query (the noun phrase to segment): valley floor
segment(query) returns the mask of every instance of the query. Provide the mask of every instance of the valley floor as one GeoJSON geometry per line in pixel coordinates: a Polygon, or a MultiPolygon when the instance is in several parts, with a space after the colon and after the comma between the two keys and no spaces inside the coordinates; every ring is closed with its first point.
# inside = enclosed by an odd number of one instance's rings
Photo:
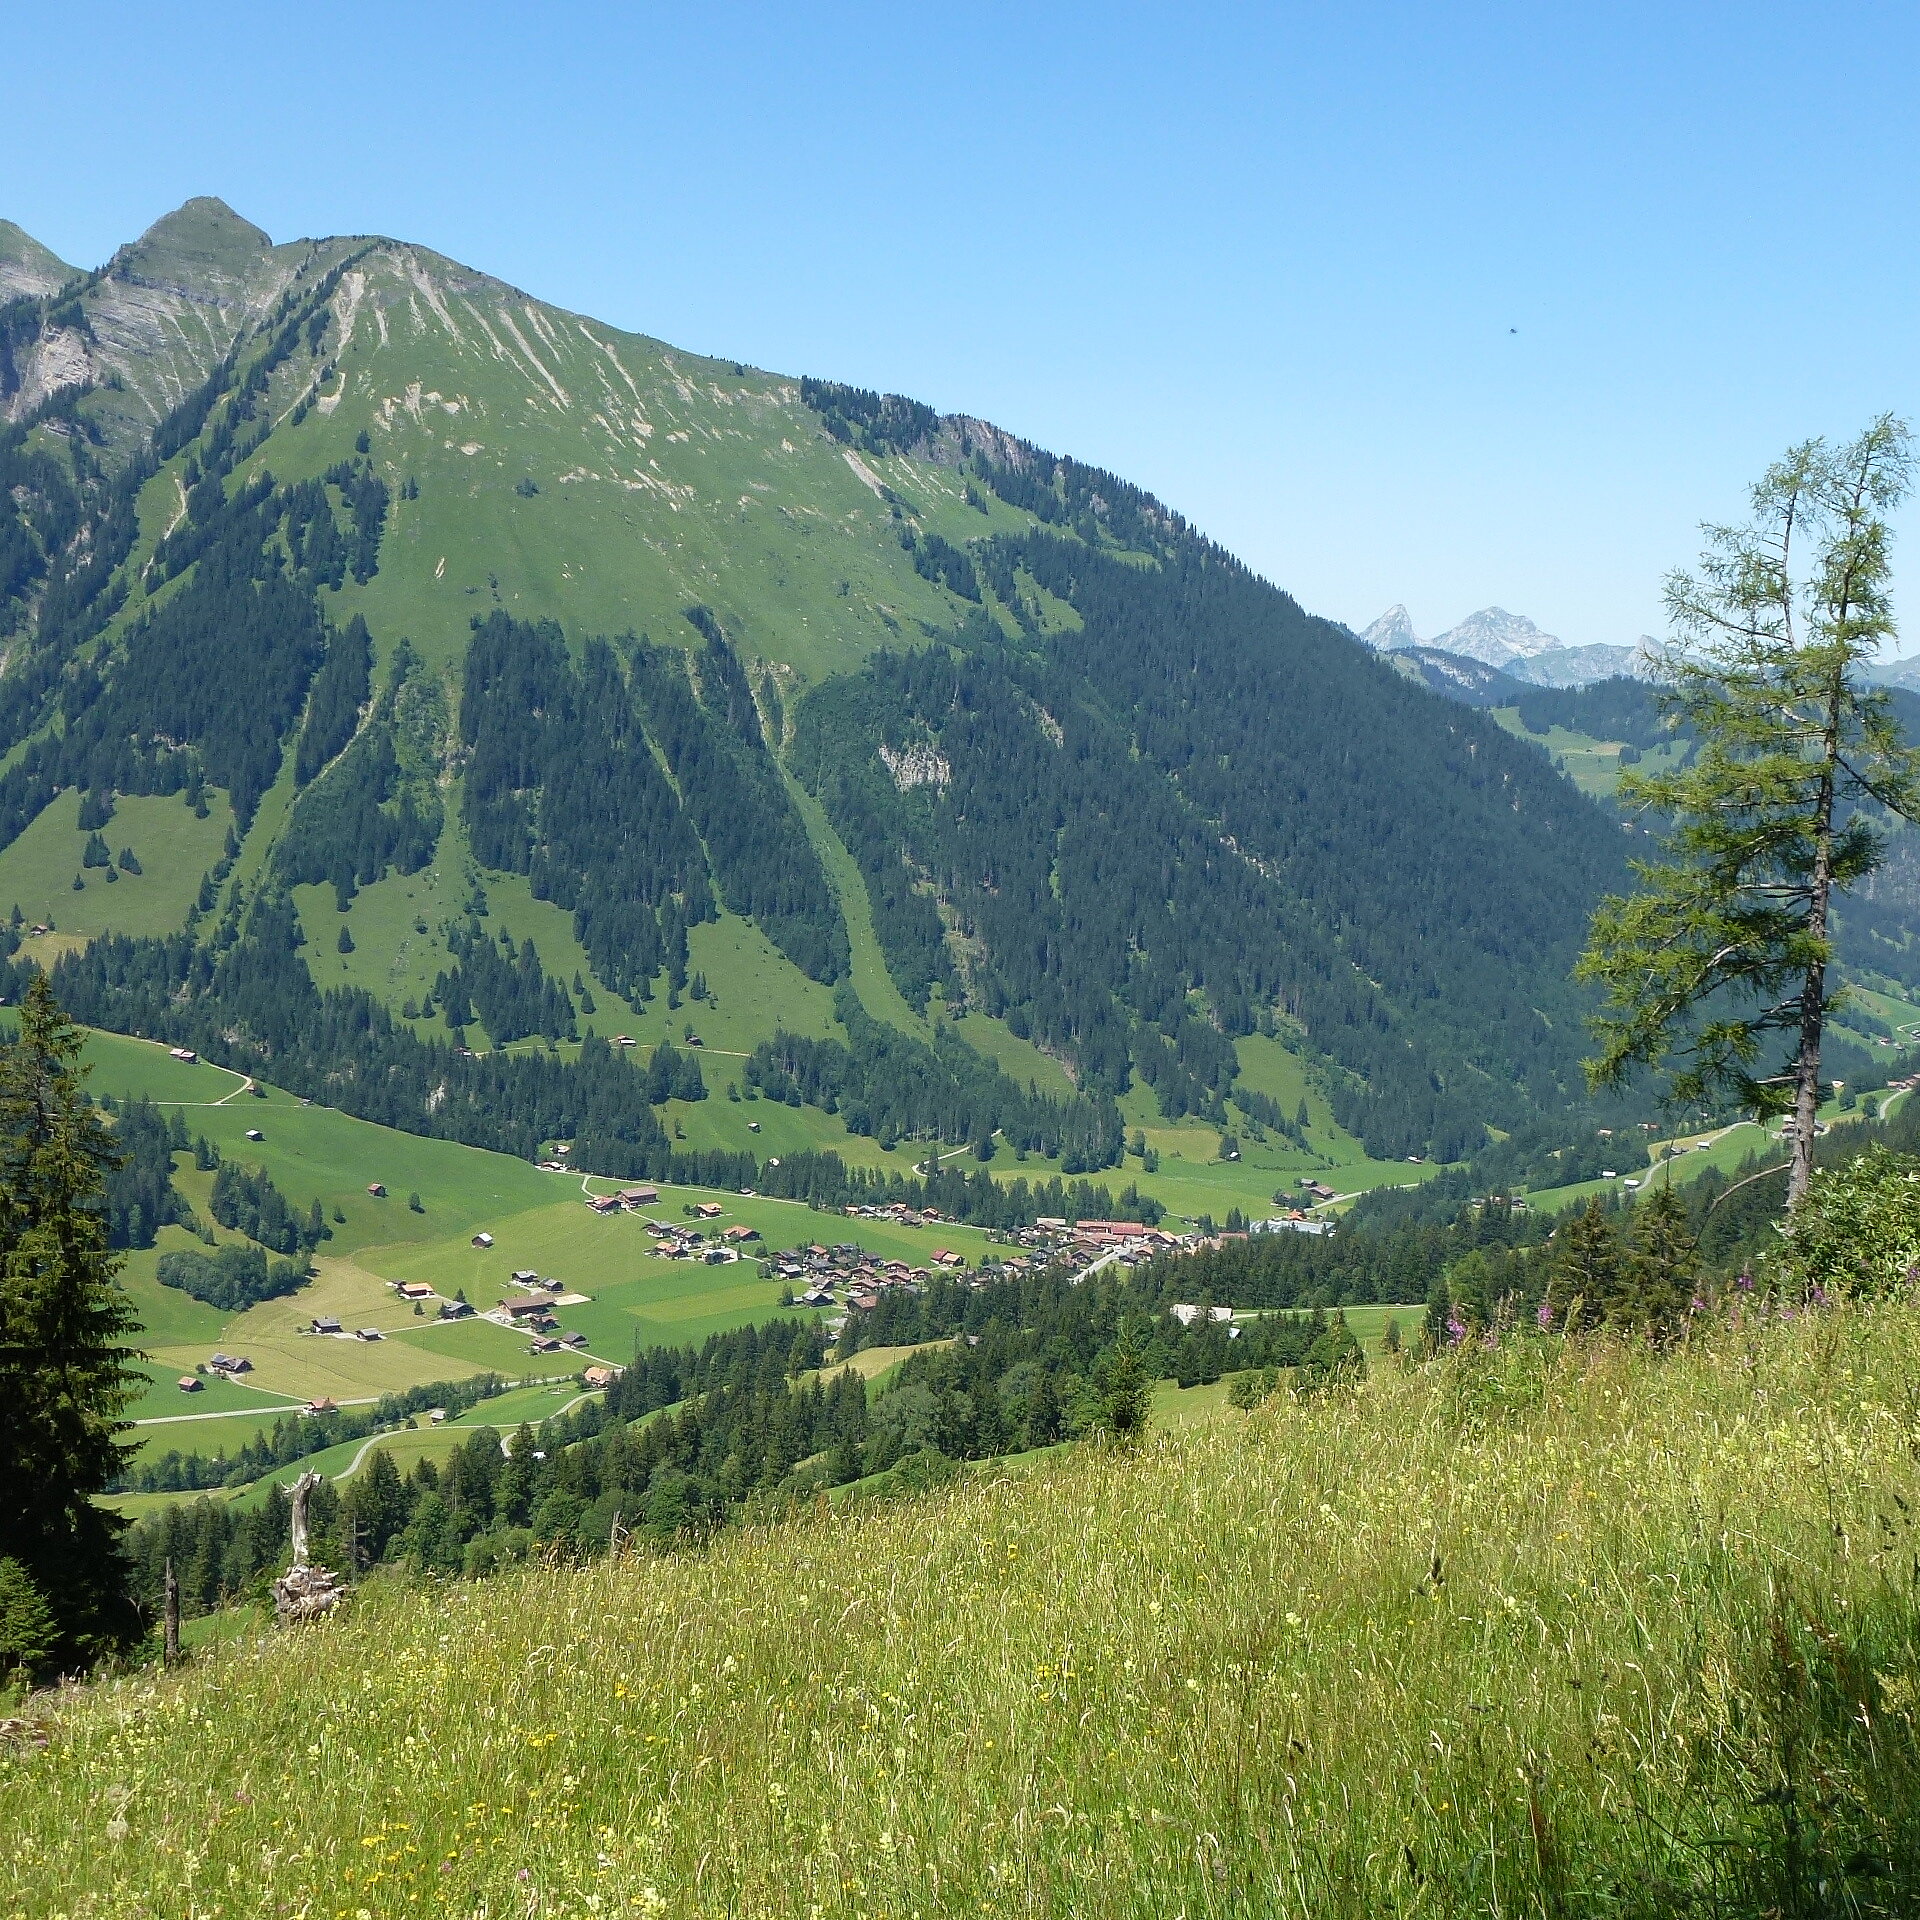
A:
{"type": "Polygon", "coordinates": [[[1627,1915],[1911,1912],[1920,1896],[1920,1619],[1914,1608],[1913,1405],[1920,1313],[1906,1303],[1713,1327],[1675,1356],[1536,1340],[1410,1372],[1383,1365],[1355,1392],[1162,1430],[1134,1454],[1075,1448],[919,1497],[730,1531],[702,1550],[444,1585],[375,1581],[330,1625],[213,1645],[177,1676],[145,1672],[42,1703],[46,1748],[18,1742],[0,1756],[0,1910],[101,1919],[139,1914],[929,1915],[1627,1915]]]}

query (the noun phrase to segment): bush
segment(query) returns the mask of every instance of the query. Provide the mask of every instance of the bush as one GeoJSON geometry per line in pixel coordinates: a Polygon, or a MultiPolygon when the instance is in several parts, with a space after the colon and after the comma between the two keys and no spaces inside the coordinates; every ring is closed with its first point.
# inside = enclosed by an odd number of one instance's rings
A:
{"type": "Polygon", "coordinates": [[[1783,1230],[1783,1246],[1778,1265],[1783,1284],[1793,1293],[1879,1293],[1920,1276],[1920,1159],[1893,1153],[1877,1144],[1853,1160],[1816,1172],[1806,1195],[1783,1230]]]}

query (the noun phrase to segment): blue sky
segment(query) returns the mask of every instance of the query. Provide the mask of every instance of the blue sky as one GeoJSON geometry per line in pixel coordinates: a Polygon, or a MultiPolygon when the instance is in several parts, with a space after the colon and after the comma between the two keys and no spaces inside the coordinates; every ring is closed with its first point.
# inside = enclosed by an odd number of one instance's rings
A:
{"type": "Polygon", "coordinates": [[[425,243],[559,303],[705,351],[886,388],[980,415],[1145,484],[1316,610],[1360,625],[1397,599],[1428,634],[1491,602],[1528,613],[1574,644],[1658,629],[1660,575],[1697,551],[1696,522],[1739,512],[1743,486],[1792,439],[1850,433],[1881,408],[1916,413],[1920,15],[1911,6],[866,6],[318,5],[272,10],[182,3],[12,10],[5,39],[14,79],[0,145],[0,212],[85,266],[192,193],[216,193],[275,235],[378,231],[425,243]]]}

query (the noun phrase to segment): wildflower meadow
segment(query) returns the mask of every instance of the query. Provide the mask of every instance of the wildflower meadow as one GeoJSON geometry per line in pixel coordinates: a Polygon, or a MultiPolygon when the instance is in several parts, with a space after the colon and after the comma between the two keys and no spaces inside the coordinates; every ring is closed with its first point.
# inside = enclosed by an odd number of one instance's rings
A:
{"type": "Polygon", "coordinates": [[[1126,1449],[1083,1447],[983,1469],[928,1495],[729,1530],[701,1549],[513,1571],[487,1583],[371,1580],[341,1617],[305,1631],[251,1630],[204,1650],[175,1674],[148,1670],[35,1702],[0,1761],[0,1916],[20,1920],[598,1916],[1273,1915],[1803,1915],[1912,1913],[1920,1903],[1920,1309],[1904,1299],[1783,1315],[1740,1295],[1666,1352],[1615,1339],[1506,1338],[1300,1400],[1287,1393],[1126,1449]]]}

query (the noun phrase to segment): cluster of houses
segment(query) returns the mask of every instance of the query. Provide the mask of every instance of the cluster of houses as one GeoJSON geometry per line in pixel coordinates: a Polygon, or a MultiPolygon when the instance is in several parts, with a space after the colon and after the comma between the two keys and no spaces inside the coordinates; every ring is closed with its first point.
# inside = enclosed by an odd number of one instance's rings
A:
{"type": "Polygon", "coordinates": [[[512,1276],[512,1284],[520,1291],[517,1297],[502,1300],[483,1317],[499,1324],[531,1334],[530,1354],[543,1356],[587,1346],[586,1334],[560,1328],[554,1309],[561,1305],[585,1304],[587,1296],[569,1292],[562,1281],[543,1276],[531,1269],[519,1269],[512,1276]]]}
{"type": "Polygon", "coordinates": [[[1139,1222],[1087,1219],[1070,1225],[1062,1218],[1042,1217],[1015,1237],[1022,1248],[1047,1260],[1078,1259],[1092,1261],[1117,1252],[1125,1265],[1151,1257],[1154,1253],[1182,1244],[1181,1237],[1166,1230],[1139,1222]]]}
{"type": "MultiPolygon", "coordinates": [[[[584,1203],[596,1213],[604,1215],[622,1212],[636,1212],[659,1203],[658,1187],[642,1185],[623,1189],[613,1194],[586,1194],[584,1203]]],[[[712,1213],[717,1214],[723,1210],[719,1205],[710,1203],[712,1213]]]]}
{"type": "MultiPolygon", "coordinates": [[[[646,1231],[656,1242],[655,1253],[660,1257],[700,1261],[709,1264],[728,1264],[738,1261],[752,1243],[761,1239],[760,1229],[739,1223],[710,1233],[699,1228],[656,1219],[648,1221],[646,1231]]],[[[716,1205],[695,1209],[699,1216],[710,1219],[723,1210],[716,1205]]]]}
{"type": "Polygon", "coordinates": [[[848,1205],[843,1210],[846,1217],[884,1221],[913,1228],[919,1228],[947,1223],[946,1216],[933,1209],[917,1209],[898,1202],[880,1206],[864,1205],[848,1205]]]}
{"type": "MultiPolygon", "coordinates": [[[[852,1242],[831,1246],[813,1243],[782,1251],[771,1258],[772,1273],[798,1289],[795,1296],[803,1306],[827,1308],[843,1305],[857,1311],[870,1311],[890,1289],[899,1288],[917,1292],[928,1276],[926,1269],[914,1269],[902,1260],[881,1260],[852,1242]]],[[[958,1255],[936,1255],[936,1259],[964,1262],[958,1255]]]]}
{"type": "MultiPolygon", "coordinates": [[[[307,1330],[310,1335],[343,1338],[347,1337],[343,1324],[336,1316],[321,1316],[312,1319],[307,1330]]],[[[361,1328],[355,1330],[351,1337],[360,1342],[374,1342],[385,1338],[378,1328],[361,1328]]]]}

